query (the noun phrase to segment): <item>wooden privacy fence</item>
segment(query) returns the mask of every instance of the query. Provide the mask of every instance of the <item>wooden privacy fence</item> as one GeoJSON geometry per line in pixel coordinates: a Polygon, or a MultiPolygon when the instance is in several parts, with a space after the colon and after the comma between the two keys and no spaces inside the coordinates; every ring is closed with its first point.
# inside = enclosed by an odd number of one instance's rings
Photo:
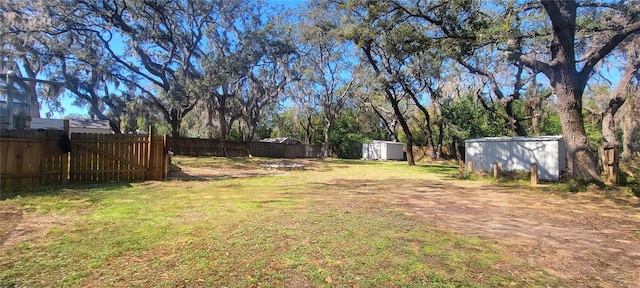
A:
{"type": "Polygon", "coordinates": [[[239,142],[226,140],[222,141],[215,139],[205,139],[181,137],[168,137],[167,141],[168,149],[177,155],[200,156],[234,157],[239,157],[248,156],[248,154],[246,142],[239,142]]]}
{"type": "Polygon", "coordinates": [[[155,180],[164,179],[165,161],[165,136],[140,135],[95,134],[74,133],[71,136],[71,151],[69,177],[70,182],[89,182],[155,180]]]}
{"type": "Polygon", "coordinates": [[[167,161],[166,136],[144,135],[83,134],[73,133],[69,142],[61,147],[61,139],[66,136],[65,131],[59,130],[3,130],[0,139],[0,187],[39,185],[62,184],[69,182],[94,182],[156,180],[165,178],[168,165],[167,161]],[[71,153],[65,153],[62,149],[71,149],[71,153]]]}
{"type": "Polygon", "coordinates": [[[247,157],[250,152],[252,156],[260,157],[281,158],[319,158],[323,157],[323,148],[321,144],[310,145],[304,144],[286,144],[272,143],[254,142],[249,144],[246,142],[233,141],[214,139],[206,139],[179,137],[168,137],[167,141],[168,149],[177,155],[200,156],[237,157],[247,157]]]}

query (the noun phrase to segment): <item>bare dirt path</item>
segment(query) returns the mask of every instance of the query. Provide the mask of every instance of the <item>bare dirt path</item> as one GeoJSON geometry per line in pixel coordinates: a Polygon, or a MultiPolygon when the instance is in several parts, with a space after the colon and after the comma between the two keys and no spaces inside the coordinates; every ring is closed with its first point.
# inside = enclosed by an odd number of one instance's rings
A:
{"type": "Polygon", "coordinates": [[[513,187],[456,181],[401,181],[391,184],[386,181],[378,183],[356,183],[350,180],[334,184],[355,187],[351,192],[380,197],[394,204],[406,208],[406,213],[417,215],[437,227],[498,242],[505,247],[506,252],[532,263],[546,267],[547,271],[561,278],[566,279],[576,287],[640,287],[640,204],[637,198],[627,198],[616,202],[605,196],[592,193],[564,194],[553,194],[549,192],[532,191],[526,187],[513,187]]]}

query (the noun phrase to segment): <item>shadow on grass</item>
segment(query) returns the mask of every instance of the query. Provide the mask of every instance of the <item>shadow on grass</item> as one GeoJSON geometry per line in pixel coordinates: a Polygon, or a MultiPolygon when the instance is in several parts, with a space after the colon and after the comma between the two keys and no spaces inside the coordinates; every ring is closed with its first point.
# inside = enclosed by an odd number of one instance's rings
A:
{"type": "Polygon", "coordinates": [[[192,175],[181,170],[179,171],[173,171],[169,173],[167,180],[170,181],[189,181],[202,182],[224,180],[228,179],[243,178],[264,177],[268,177],[273,176],[278,174],[247,173],[243,173],[240,175],[223,174],[221,175],[192,175]]]}
{"type": "Polygon", "coordinates": [[[85,191],[89,192],[93,190],[108,191],[118,190],[131,187],[131,182],[109,182],[107,183],[73,183],[65,185],[52,185],[42,186],[20,187],[2,188],[0,195],[0,201],[12,199],[17,197],[28,196],[43,196],[59,194],[68,189],[73,190],[85,191]]]}
{"type": "Polygon", "coordinates": [[[450,174],[458,172],[458,167],[454,165],[438,164],[420,164],[416,165],[416,166],[421,168],[425,170],[429,173],[444,174],[450,174]]]}

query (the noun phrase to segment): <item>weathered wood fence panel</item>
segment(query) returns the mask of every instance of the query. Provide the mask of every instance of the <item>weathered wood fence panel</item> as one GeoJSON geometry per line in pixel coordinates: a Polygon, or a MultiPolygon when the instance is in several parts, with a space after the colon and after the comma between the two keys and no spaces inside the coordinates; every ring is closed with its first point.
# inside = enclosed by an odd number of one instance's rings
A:
{"type": "Polygon", "coordinates": [[[65,183],[67,179],[68,155],[60,150],[59,143],[64,131],[38,130],[5,130],[0,131],[0,187],[41,185],[65,183]]]}
{"type": "Polygon", "coordinates": [[[213,139],[206,139],[179,137],[168,137],[167,142],[168,149],[177,155],[198,156],[237,157],[247,157],[250,152],[252,156],[260,157],[281,158],[318,158],[323,157],[323,147],[319,144],[314,145],[298,144],[289,144],[271,143],[255,142],[248,144],[244,142],[213,139]]]}
{"type": "Polygon", "coordinates": [[[163,178],[165,161],[164,136],[142,135],[93,134],[73,133],[71,137],[72,150],[69,176],[70,182],[132,181],[163,178]]]}
{"type": "Polygon", "coordinates": [[[289,148],[290,145],[275,143],[252,142],[250,146],[251,155],[254,156],[259,157],[282,158],[287,158],[285,155],[285,149],[289,148]]]}
{"type": "Polygon", "coordinates": [[[246,142],[227,141],[229,140],[221,141],[218,139],[205,139],[181,137],[167,137],[167,145],[172,152],[177,155],[198,156],[236,157],[248,156],[246,142]]]}

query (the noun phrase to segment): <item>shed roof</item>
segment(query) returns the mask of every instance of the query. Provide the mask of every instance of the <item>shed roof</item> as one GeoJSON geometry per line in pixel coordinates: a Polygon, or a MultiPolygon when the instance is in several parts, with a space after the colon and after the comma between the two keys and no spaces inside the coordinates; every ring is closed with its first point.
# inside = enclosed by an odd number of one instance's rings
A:
{"type": "Polygon", "coordinates": [[[393,141],[377,140],[373,140],[369,143],[378,143],[395,144],[399,144],[404,145],[404,143],[400,142],[393,141]]]}
{"type": "Polygon", "coordinates": [[[70,119],[69,122],[69,126],[72,127],[84,128],[99,129],[104,129],[111,130],[111,128],[108,120],[100,120],[78,119],[70,119]]]}
{"type": "Polygon", "coordinates": [[[491,137],[479,138],[469,139],[465,140],[465,143],[470,142],[521,142],[544,141],[555,141],[562,140],[564,136],[558,135],[552,135],[550,136],[536,136],[526,137],[522,136],[508,137],[491,137]]]}
{"type": "MultiPolygon", "coordinates": [[[[81,128],[98,129],[111,130],[111,128],[108,120],[101,120],[79,119],[69,119],[69,126],[72,128],[81,128]]],[[[64,125],[64,119],[33,118],[31,121],[31,127],[35,129],[63,129],[64,125]]]]}

